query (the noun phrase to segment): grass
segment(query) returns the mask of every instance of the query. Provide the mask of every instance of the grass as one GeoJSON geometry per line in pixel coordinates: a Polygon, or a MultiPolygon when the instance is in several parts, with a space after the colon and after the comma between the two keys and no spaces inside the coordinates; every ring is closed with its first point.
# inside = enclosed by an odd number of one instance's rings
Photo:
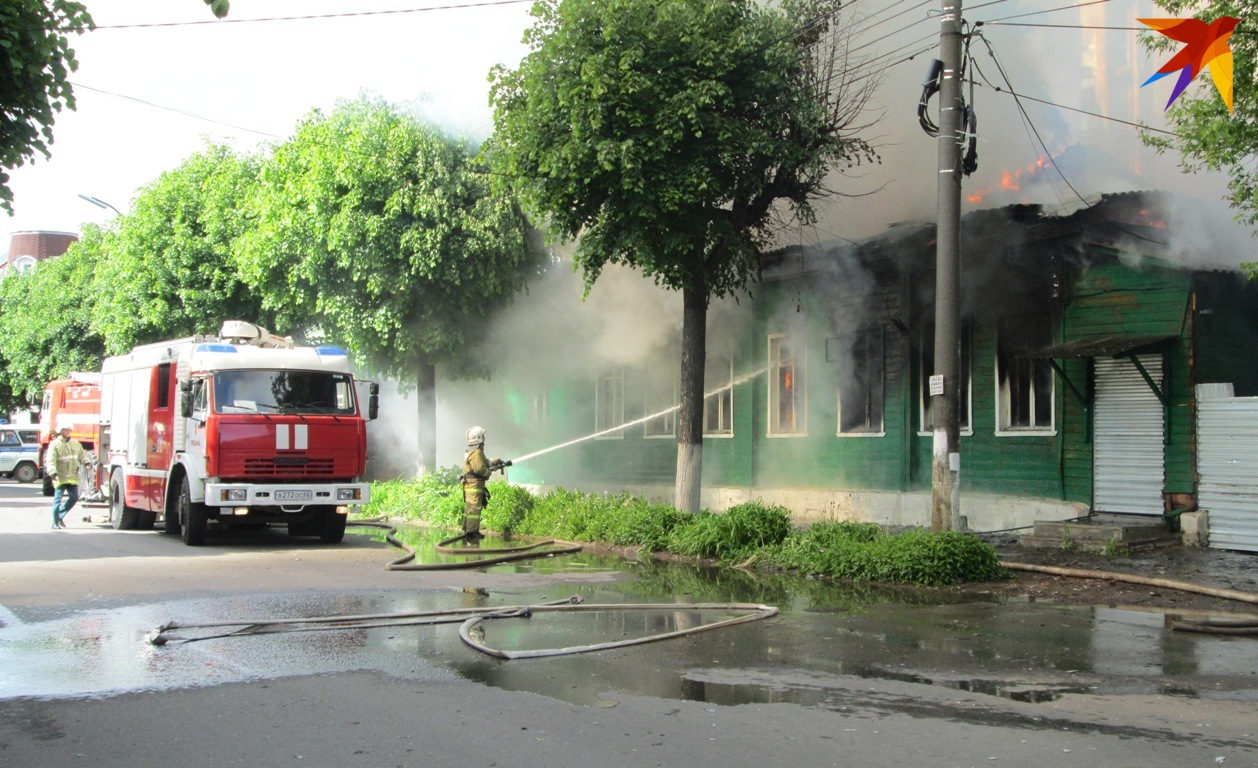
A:
{"type": "MultiPolygon", "coordinates": [[[[873,524],[818,523],[803,531],[793,528],[787,509],[757,501],[739,505],[719,514],[703,511],[692,515],[627,494],[599,494],[557,489],[540,496],[499,480],[488,483],[491,499],[482,516],[485,529],[534,537],[603,543],[715,560],[724,564],[749,563],[755,567],[864,582],[908,583],[935,586],[1007,578],[994,548],[974,536],[956,532],[934,533],[917,529],[891,535],[873,524]]],[[[437,528],[459,529],[464,506],[455,469],[444,469],[415,481],[389,481],[374,483],[367,515],[413,520],[437,528]]]]}

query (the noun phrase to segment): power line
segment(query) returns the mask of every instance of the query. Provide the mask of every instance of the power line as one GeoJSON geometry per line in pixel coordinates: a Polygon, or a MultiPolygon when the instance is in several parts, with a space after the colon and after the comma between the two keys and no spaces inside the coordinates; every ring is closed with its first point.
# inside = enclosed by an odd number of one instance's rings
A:
{"type": "Polygon", "coordinates": [[[163,105],[136,97],[109,91],[70,81],[68,82],[72,87],[112,97],[135,102],[149,107],[174,113],[211,123],[220,125],[270,138],[279,138],[274,134],[246,127],[227,122],[203,115],[163,105]]]}
{"type": "Polygon", "coordinates": [[[161,22],[119,25],[108,25],[96,26],[95,30],[110,30],[160,28],[213,25],[261,23],[308,20],[407,14],[446,10],[453,10],[523,4],[534,0],[484,0],[480,2],[470,2],[431,7],[301,15],[277,17],[249,18],[229,18],[193,21],[173,22],[161,22]]]}
{"type": "Polygon", "coordinates": [[[1071,10],[1094,5],[1103,4],[1111,0],[1090,0],[1090,1],[1067,6],[1062,6],[1054,8],[1014,15],[988,21],[982,23],[993,23],[1002,22],[1011,19],[1023,18],[1062,11],[1071,10]]]}

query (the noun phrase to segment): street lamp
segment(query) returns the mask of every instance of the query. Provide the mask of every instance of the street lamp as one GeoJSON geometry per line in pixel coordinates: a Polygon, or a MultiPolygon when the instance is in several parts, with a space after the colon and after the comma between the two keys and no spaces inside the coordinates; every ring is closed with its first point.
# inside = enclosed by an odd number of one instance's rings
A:
{"type": "Polygon", "coordinates": [[[121,215],[121,212],[116,208],[110,204],[95,197],[80,193],[78,196],[83,199],[101,208],[108,208],[113,210],[116,214],[121,215]]]}

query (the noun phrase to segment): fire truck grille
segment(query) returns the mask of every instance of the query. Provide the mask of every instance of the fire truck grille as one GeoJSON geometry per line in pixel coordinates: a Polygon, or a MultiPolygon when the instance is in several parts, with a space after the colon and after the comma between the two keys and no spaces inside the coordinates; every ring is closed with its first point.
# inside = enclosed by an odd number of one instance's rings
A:
{"type": "Polygon", "coordinates": [[[289,478],[326,478],[334,476],[334,460],[330,458],[280,457],[270,458],[253,458],[245,460],[244,473],[246,477],[272,477],[281,476],[289,478]]]}

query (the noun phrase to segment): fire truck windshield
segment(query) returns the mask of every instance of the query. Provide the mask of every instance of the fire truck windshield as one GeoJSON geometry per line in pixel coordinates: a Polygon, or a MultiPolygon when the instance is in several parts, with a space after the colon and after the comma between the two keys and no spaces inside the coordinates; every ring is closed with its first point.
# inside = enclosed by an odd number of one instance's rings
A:
{"type": "Polygon", "coordinates": [[[352,378],[349,374],[318,371],[286,370],[227,370],[213,374],[213,394],[215,411],[220,414],[261,413],[353,415],[355,411],[352,378]]]}

